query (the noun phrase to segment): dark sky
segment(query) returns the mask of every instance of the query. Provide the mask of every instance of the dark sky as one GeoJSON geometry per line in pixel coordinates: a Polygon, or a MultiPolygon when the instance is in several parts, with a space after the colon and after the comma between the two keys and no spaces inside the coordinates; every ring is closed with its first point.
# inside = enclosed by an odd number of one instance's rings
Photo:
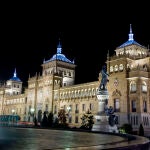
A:
{"type": "Polygon", "coordinates": [[[127,1],[115,4],[116,3],[110,4],[109,2],[105,4],[90,2],[91,1],[84,3],[70,3],[46,4],[36,3],[32,4],[22,3],[16,3],[3,4],[0,15],[1,19],[0,35],[1,39],[0,46],[1,53],[0,66],[0,80],[7,80],[13,76],[14,69],[16,68],[18,77],[26,84],[29,74],[32,76],[42,71],[41,64],[43,63],[43,59],[47,60],[51,58],[54,53],[55,55],[59,37],[61,40],[63,50],[62,52],[68,59],[75,60],[76,68],[76,83],[82,83],[96,81],[102,66],[105,63],[108,50],[110,51],[110,55],[113,55],[115,48],[128,40],[129,28],[131,23],[135,40],[142,45],[147,47],[150,42],[150,20],[148,7],[149,5],[145,2],[144,4],[140,3],[130,3],[133,1],[127,1]]]}

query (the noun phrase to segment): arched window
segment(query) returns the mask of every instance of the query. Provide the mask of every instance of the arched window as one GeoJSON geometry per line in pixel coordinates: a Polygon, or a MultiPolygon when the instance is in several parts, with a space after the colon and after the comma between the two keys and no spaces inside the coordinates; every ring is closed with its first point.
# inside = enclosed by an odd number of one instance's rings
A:
{"type": "Polygon", "coordinates": [[[141,89],[142,87],[142,92],[147,92],[147,85],[145,81],[142,82],[142,86],[141,89]]]}
{"type": "Polygon", "coordinates": [[[88,90],[88,96],[92,96],[92,92],[90,88],[88,90]]]}
{"type": "Polygon", "coordinates": [[[75,90],[75,96],[77,99],[78,95],[78,91],[75,90]]]}
{"type": "Polygon", "coordinates": [[[119,70],[122,71],[123,69],[123,64],[120,64],[119,66],[119,70]]]}
{"type": "Polygon", "coordinates": [[[113,66],[110,66],[110,73],[114,72],[113,71],[113,66]]]}
{"type": "Polygon", "coordinates": [[[92,96],[95,96],[96,95],[96,91],[93,87],[92,92],[92,96]]]}
{"type": "Polygon", "coordinates": [[[90,103],[89,108],[90,111],[94,110],[94,104],[90,103]]]}
{"type": "Polygon", "coordinates": [[[132,92],[136,92],[136,85],[135,81],[132,81],[130,84],[130,91],[132,92]]]}
{"type": "Polygon", "coordinates": [[[81,92],[82,91],[78,90],[78,96],[81,97],[81,92]]]}
{"type": "Polygon", "coordinates": [[[118,65],[115,65],[114,70],[115,72],[118,71],[118,65]]]}

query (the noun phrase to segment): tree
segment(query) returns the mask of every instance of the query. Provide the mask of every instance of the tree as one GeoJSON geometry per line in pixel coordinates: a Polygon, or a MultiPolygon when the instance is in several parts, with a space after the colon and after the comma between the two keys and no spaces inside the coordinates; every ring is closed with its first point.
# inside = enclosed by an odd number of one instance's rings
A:
{"type": "Polygon", "coordinates": [[[84,113],[83,116],[81,118],[82,122],[82,126],[79,128],[88,129],[88,130],[92,129],[92,127],[94,123],[94,117],[90,111],[88,110],[85,115],[84,113]]]}
{"type": "Polygon", "coordinates": [[[59,127],[59,122],[58,117],[55,117],[53,125],[53,127],[59,127]]]}
{"type": "Polygon", "coordinates": [[[47,127],[48,125],[48,119],[46,115],[46,112],[42,113],[44,114],[42,120],[42,125],[43,127],[47,127]]]}
{"type": "Polygon", "coordinates": [[[142,124],[140,124],[139,130],[139,134],[140,136],[144,136],[144,129],[142,124]]]}
{"type": "Polygon", "coordinates": [[[66,111],[64,109],[60,109],[60,111],[58,113],[58,117],[59,123],[62,127],[66,127],[67,126],[67,122],[66,111]]]}
{"type": "Polygon", "coordinates": [[[131,124],[123,124],[122,127],[121,126],[119,130],[123,132],[124,133],[126,133],[131,134],[133,129],[131,124]]]}
{"type": "Polygon", "coordinates": [[[48,126],[52,127],[53,126],[53,122],[54,118],[53,117],[53,113],[51,111],[48,116],[48,126]]]}
{"type": "Polygon", "coordinates": [[[38,126],[37,121],[36,115],[34,118],[34,125],[35,127],[38,126]]]}

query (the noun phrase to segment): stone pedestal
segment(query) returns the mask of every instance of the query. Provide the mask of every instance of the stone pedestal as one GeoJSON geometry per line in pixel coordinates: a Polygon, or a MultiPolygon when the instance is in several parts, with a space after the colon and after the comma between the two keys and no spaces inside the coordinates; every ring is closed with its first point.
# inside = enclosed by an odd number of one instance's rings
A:
{"type": "Polygon", "coordinates": [[[109,129],[108,118],[106,115],[96,115],[95,118],[95,122],[92,128],[92,131],[99,131],[108,132],[109,129]]]}
{"type": "Polygon", "coordinates": [[[108,93],[107,89],[103,90],[99,90],[97,94],[98,104],[99,104],[98,111],[97,115],[95,115],[95,122],[92,128],[92,131],[96,131],[109,132],[118,132],[117,126],[116,125],[112,126],[109,125],[109,121],[108,120],[109,116],[106,115],[105,111],[107,108],[107,104],[109,96],[108,93]]]}

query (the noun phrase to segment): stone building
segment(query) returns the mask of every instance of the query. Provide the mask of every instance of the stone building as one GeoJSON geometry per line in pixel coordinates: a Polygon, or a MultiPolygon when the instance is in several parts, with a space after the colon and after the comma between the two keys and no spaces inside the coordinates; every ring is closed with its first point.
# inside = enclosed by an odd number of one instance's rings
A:
{"type": "MultiPolygon", "coordinates": [[[[21,120],[29,121],[33,121],[33,116],[37,117],[40,122],[44,111],[48,112],[53,112],[54,116],[57,117],[58,111],[63,108],[68,115],[68,121],[70,126],[75,127],[73,126],[80,127],[81,125],[81,118],[84,113],[89,110],[95,115],[98,109],[98,103],[96,95],[100,81],[101,77],[99,74],[99,81],[92,82],[80,84],[74,84],[75,78],[75,66],[74,61],[69,60],[62,52],[62,47],[61,47],[60,41],[57,47],[57,53],[52,56],[49,60],[44,60],[42,65],[42,74],[37,74],[33,77],[29,77],[28,82],[28,86],[22,94],[22,84],[21,80],[17,77],[16,70],[13,77],[0,87],[0,106],[2,115],[7,114],[18,114],[21,118],[21,120]]],[[[109,96],[108,105],[114,107],[116,116],[118,117],[118,126],[127,123],[131,123],[134,130],[138,130],[141,123],[146,131],[150,131],[150,89],[149,85],[150,79],[150,58],[149,49],[141,45],[135,41],[133,35],[131,25],[128,40],[124,43],[116,48],[114,56],[109,56],[108,52],[106,63],[107,65],[107,71],[109,74],[109,82],[107,88],[109,92],[109,96]]]]}

